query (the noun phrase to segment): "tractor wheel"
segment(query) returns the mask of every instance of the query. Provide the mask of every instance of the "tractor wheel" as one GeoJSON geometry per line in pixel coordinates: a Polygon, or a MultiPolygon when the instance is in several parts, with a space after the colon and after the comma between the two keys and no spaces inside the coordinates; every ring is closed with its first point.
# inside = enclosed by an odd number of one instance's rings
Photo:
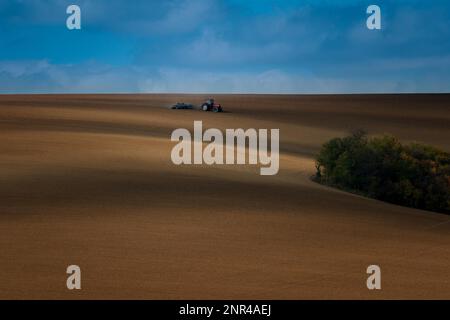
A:
{"type": "Polygon", "coordinates": [[[204,111],[208,111],[208,105],[207,104],[203,104],[202,106],[202,110],[204,111]]]}
{"type": "Polygon", "coordinates": [[[215,112],[219,112],[220,111],[218,107],[213,107],[213,110],[211,111],[215,112]]]}

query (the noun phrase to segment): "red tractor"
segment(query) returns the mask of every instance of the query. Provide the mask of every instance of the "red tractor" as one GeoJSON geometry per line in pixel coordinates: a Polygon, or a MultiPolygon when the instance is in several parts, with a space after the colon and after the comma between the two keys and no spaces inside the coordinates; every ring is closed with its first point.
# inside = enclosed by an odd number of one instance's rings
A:
{"type": "Polygon", "coordinates": [[[220,104],[216,103],[215,103],[214,99],[208,99],[202,104],[201,108],[204,112],[205,111],[222,112],[223,110],[220,104]]]}

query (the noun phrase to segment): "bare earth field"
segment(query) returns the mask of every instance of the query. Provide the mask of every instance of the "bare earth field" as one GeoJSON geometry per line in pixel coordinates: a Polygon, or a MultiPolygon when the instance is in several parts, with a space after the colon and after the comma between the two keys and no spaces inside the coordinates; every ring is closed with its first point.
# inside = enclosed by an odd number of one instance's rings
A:
{"type": "Polygon", "coordinates": [[[195,110],[170,110],[166,107],[178,101],[200,103],[207,95],[56,95],[38,96],[2,95],[0,99],[0,299],[80,299],[144,299],[376,299],[429,298],[450,299],[450,216],[396,206],[335,190],[309,181],[314,169],[313,157],[325,140],[347,134],[351,129],[364,128],[371,134],[391,133],[406,142],[416,140],[450,150],[450,95],[391,95],[311,96],[215,95],[227,112],[220,114],[207,113],[195,110]],[[170,159],[172,131],[177,128],[193,129],[193,120],[202,120],[204,128],[280,128],[280,170],[277,176],[259,176],[259,166],[174,166],[170,159]],[[376,263],[382,268],[382,291],[369,291],[366,287],[366,267],[376,263]],[[82,291],[69,291],[66,287],[66,267],[73,263],[82,268],[82,291]]]}

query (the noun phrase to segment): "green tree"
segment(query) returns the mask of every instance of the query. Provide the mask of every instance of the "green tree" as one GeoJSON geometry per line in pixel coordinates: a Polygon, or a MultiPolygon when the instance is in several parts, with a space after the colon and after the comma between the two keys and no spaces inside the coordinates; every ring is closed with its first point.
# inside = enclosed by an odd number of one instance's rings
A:
{"type": "Polygon", "coordinates": [[[408,145],[402,145],[399,140],[392,136],[387,135],[369,139],[364,131],[359,130],[346,137],[333,139],[324,144],[316,160],[316,180],[322,183],[392,203],[428,210],[450,213],[450,154],[433,147],[416,143],[408,145]]]}

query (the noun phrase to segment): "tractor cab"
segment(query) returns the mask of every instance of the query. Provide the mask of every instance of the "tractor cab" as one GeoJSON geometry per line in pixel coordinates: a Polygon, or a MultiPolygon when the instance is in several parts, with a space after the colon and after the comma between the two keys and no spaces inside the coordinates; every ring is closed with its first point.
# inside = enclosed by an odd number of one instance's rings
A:
{"type": "Polygon", "coordinates": [[[223,112],[221,105],[216,103],[214,99],[211,98],[207,100],[202,104],[201,109],[204,111],[223,112]]]}

